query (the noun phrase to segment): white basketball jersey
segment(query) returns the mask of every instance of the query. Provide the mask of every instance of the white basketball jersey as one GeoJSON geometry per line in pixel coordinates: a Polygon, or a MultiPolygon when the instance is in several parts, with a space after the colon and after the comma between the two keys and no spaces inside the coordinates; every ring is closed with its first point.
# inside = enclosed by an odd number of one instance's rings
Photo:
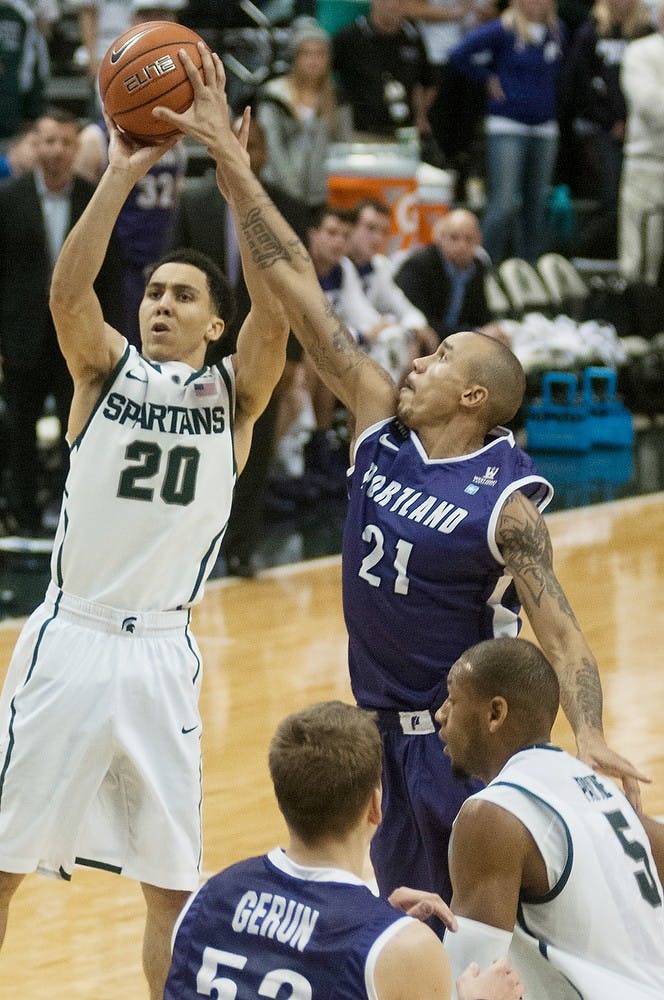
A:
{"type": "Polygon", "coordinates": [[[62,590],[90,601],[122,609],[161,611],[190,606],[202,597],[204,583],[214,564],[228,521],[236,475],[233,446],[234,374],[229,358],[218,367],[206,367],[197,372],[184,363],[153,364],[142,358],[133,346],[128,346],[100,395],[99,401],[80,436],[71,444],[70,465],[51,563],[52,581],[62,590]]]}
{"type": "MultiPolygon", "coordinates": [[[[551,888],[547,896],[537,899],[521,896],[518,919],[520,944],[530,944],[532,953],[543,957],[569,981],[584,1000],[653,1000],[664,997],[664,930],[663,893],[646,832],[625,796],[609,779],[596,774],[576,758],[553,746],[531,747],[513,756],[494,780],[475,796],[493,802],[516,816],[532,834],[546,865],[551,888]]],[[[521,964],[520,971],[528,986],[528,969],[521,964]]]]}

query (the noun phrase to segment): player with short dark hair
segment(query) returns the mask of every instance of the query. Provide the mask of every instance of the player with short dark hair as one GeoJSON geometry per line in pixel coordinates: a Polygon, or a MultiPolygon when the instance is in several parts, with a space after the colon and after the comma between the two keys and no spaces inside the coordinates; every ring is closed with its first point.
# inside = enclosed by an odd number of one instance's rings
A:
{"type": "Polygon", "coordinates": [[[479,777],[488,786],[464,803],[455,821],[449,850],[454,905],[459,931],[445,938],[453,968],[461,970],[470,957],[481,962],[515,944],[514,958],[532,996],[580,997],[596,1000],[653,1000],[664,995],[664,895],[645,828],[626,797],[612,782],[551,743],[551,729],[558,710],[558,679],[540,648],[522,639],[506,638],[482,642],[463,653],[448,674],[448,696],[436,715],[445,749],[456,772],[479,777]]]}
{"type": "Polygon", "coordinates": [[[174,919],[191,891],[198,887],[201,861],[200,655],[189,627],[192,605],[200,600],[228,523],[234,484],[247,458],[254,424],[267,403],[284,367],[288,323],[264,284],[247,279],[253,305],[239,333],[235,353],[214,366],[206,363],[207,353],[223,336],[230,301],[226,284],[212,262],[195,254],[173,252],[152,269],[139,310],[142,353],[105,321],[93,286],[116,220],[129,191],[171,145],[135,146],[110,125],[109,163],[88,206],[64,244],[53,273],[50,302],[60,346],[75,386],[66,435],[71,449],[71,466],[55,541],[48,594],[21,631],[0,701],[0,933],[3,937],[9,902],[25,874],[38,869],[69,880],[76,864],[112,870],[140,881],[148,908],[142,958],[152,1000],[162,997],[174,919]]]}
{"type": "MultiPolygon", "coordinates": [[[[235,309],[234,295],[226,276],[218,265],[207,255],[197,250],[189,248],[175,248],[162,256],[158,261],[145,268],[144,276],[146,285],[150,283],[151,278],[157,269],[166,263],[181,263],[193,266],[204,273],[213,308],[217,315],[223,316],[225,325],[229,324],[233,317],[235,309]]],[[[209,352],[213,345],[208,346],[209,352]]]]}

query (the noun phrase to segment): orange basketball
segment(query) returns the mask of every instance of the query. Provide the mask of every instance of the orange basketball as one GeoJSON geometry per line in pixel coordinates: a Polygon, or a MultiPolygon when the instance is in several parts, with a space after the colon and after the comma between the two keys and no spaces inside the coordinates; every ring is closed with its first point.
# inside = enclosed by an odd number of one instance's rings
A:
{"type": "Polygon", "coordinates": [[[179,113],[185,112],[193,100],[193,89],[178,54],[180,49],[184,49],[197,67],[201,68],[201,57],[196,44],[201,41],[200,36],[186,27],[170,21],[149,21],[135,26],[118,37],[107,51],[100,66],[99,77],[100,96],[107,113],[119,129],[144,144],[155,144],[177,134],[171,124],[152,117],[151,110],[159,104],[179,113]]]}

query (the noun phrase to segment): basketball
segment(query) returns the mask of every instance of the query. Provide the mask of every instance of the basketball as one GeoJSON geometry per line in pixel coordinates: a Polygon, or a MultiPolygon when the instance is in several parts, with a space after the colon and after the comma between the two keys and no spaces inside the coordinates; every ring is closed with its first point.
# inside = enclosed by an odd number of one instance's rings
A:
{"type": "Polygon", "coordinates": [[[193,89],[177,52],[183,48],[200,70],[202,59],[196,45],[202,40],[198,34],[184,26],[168,21],[150,21],[136,25],[118,37],[105,54],[99,70],[99,87],[101,99],[108,115],[120,130],[139,142],[151,145],[165,140],[178,133],[171,124],[154,118],[151,113],[155,106],[162,105],[178,113],[186,111],[193,101],[193,89]]]}

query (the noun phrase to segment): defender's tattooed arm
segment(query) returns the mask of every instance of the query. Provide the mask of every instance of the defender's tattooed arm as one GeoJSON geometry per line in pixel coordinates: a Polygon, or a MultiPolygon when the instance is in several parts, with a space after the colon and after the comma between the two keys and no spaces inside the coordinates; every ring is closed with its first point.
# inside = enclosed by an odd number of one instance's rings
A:
{"type": "Polygon", "coordinates": [[[507,567],[513,578],[519,599],[537,639],[557,673],[560,685],[561,705],[574,732],[579,756],[591,766],[622,780],[627,794],[635,805],[641,803],[637,777],[624,777],[631,765],[607,746],[604,739],[602,723],[602,690],[598,666],[554,570],[551,539],[543,517],[526,497],[517,490],[505,503],[499,520],[496,537],[507,567]]]}

